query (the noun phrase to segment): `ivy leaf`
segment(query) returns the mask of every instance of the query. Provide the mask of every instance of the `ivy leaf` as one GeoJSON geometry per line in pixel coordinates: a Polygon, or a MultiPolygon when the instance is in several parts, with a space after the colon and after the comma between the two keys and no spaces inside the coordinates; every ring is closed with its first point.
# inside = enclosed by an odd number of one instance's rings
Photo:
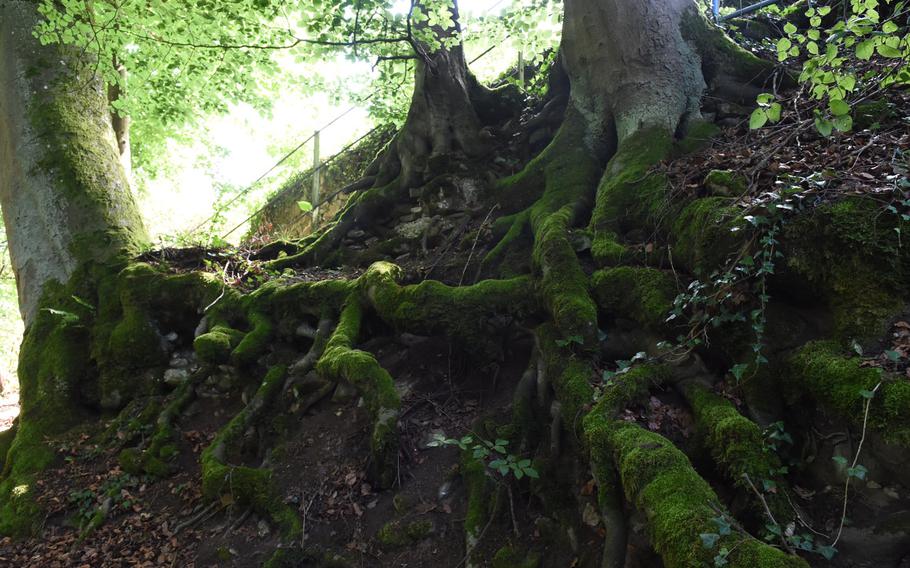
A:
{"type": "Polygon", "coordinates": [[[864,399],[872,399],[874,396],[874,391],[866,390],[860,390],[859,393],[864,399]]]}
{"type": "Polygon", "coordinates": [[[825,137],[829,137],[833,130],[833,124],[830,120],[817,116],[816,116],[814,120],[815,125],[818,131],[821,135],[825,137]]]}
{"type": "Polygon", "coordinates": [[[763,108],[756,108],[750,116],[749,126],[751,130],[759,129],[767,123],[768,119],[768,115],[763,108]]]}
{"type": "Polygon", "coordinates": [[[863,466],[859,464],[853,467],[847,469],[847,474],[852,477],[855,477],[861,480],[865,480],[868,469],[863,466]]]}
{"type": "Polygon", "coordinates": [[[748,364],[741,363],[733,366],[730,370],[731,374],[735,377],[736,381],[740,381],[745,371],[747,370],[749,366],[748,364]]]}
{"type": "Polygon", "coordinates": [[[308,201],[302,200],[296,202],[301,212],[305,213],[313,210],[313,204],[308,201]]]}
{"type": "Polygon", "coordinates": [[[832,459],[834,461],[840,465],[845,466],[848,462],[848,461],[845,457],[841,456],[833,456],[832,459]]]}
{"type": "Polygon", "coordinates": [[[897,352],[892,350],[885,350],[884,353],[889,360],[893,362],[897,362],[901,357],[900,353],[897,352]]]}
{"type": "Polygon", "coordinates": [[[720,535],[715,533],[700,533],[700,538],[704,547],[709,549],[714,547],[720,538],[720,535]]]}
{"type": "Polygon", "coordinates": [[[844,101],[840,99],[833,99],[829,101],[829,107],[832,113],[836,116],[840,116],[848,114],[850,111],[850,106],[844,101]]]}
{"type": "Polygon", "coordinates": [[[775,102],[771,104],[769,108],[766,111],[767,118],[772,122],[777,122],[780,120],[782,108],[780,104],[775,102]]]}
{"type": "Polygon", "coordinates": [[[825,545],[821,545],[816,548],[817,552],[821,555],[827,560],[831,561],[836,554],[837,550],[831,546],[825,545]]]}
{"type": "Polygon", "coordinates": [[[792,23],[791,22],[787,22],[784,27],[784,32],[789,35],[793,34],[797,32],[797,27],[792,23]]]}
{"type": "Polygon", "coordinates": [[[852,117],[848,115],[841,116],[836,116],[833,120],[833,124],[835,128],[839,131],[843,132],[847,132],[851,130],[853,125],[852,117]]]}

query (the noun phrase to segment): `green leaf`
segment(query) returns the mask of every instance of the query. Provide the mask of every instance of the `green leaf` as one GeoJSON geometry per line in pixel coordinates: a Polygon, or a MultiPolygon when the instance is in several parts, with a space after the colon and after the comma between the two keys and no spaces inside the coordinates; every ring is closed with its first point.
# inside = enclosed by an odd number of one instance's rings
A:
{"type": "Polygon", "coordinates": [[[856,55],[858,59],[864,60],[868,60],[872,56],[874,49],[874,40],[866,40],[856,45],[856,55]]]}
{"type": "Polygon", "coordinates": [[[766,114],[768,118],[771,122],[777,122],[780,120],[782,109],[781,105],[778,103],[772,103],[768,109],[766,109],[766,114]]]}
{"type": "Polygon", "coordinates": [[[900,353],[896,351],[890,350],[885,350],[884,353],[889,360],[893,362],[897,362],[901,357],[900,353]]]}
{"type": "Polygon", "coordinates": [[[827,560],[832,560],[836,554],[837,550],[831,546],[825,545],[821,545],[816,548],[817,552],[821,555],[827,560]]]}
{"type": "Polygon", "coordinates": [[[789,35],[793,34],[797,32],[797,27],[793,24],[791,22],[787,22],[784,27],[784,32],[789,35]]]}
{"type": "Polygon", "coordinates": [[[818,131],[822,136],[827,137],[831,135],[833,128],[832,122],[824,118],[816,116],[814,120],[815,126],[818,131]]]}
{"type": "Polygon", "coordinates": [[[867,468],[859,464],[853,467],[847,469],[847,474],[852,477],[856,477],[857,479],[864,480],[868,472],[867,468]]]}
{"type": "Polygon", "coordinates": [[[852,117],[848,115],[834,117],[833,122],[834,127],[839,131],[843,132],[847,132],[851,130],[853,124],[852,117]]]}
{"type": "Polygon", "coordinates": [[[836,116],[840,116],[848,114],[850,112],[850,108],[849,104],[844,101],[840,99],[833,99],[829,101],[829,107],[832,113],[836,116]]]}
{"type": "Polygon", "coordinates": [[[865,399],[872,399],[874,396],[874,391],[864,389],[859,391],[859,394],[865,399]]]}
{"type": "Polygon", "coordinates": [[[901,50],[895,48],[885,44],[881,44],[876,47],[876,50],[881,56],[889,58],[901,58],[902,54],[901,50]]]}
{"type": "Polygon", "coordinates": [[[745,371],[748,369],[749,365],[741,363],[733,366],[730,370],[731,374],[734,376],[737,381],[740,381],[745,371]]]}
{"type": "Polygon", "coordinates": [[[756,108],[750,116],[749,126],[751,130],[759,129],[767,123],[768,119],[768,115],[763,108],[756,108]]]}
{"type": "Polygon", "coordinates": [[[313,210],[313,204],[308,201],[302,200],[296,202],[301,212],[309,212],[313,210]]]}
{"type": "Polygon", "coordinates": [[[845,466],[848,462],[847,458],[846,458],[842,456],[833,456],[832,459],[834,461],[840,465],[845,466]]]}
{"type": "Polygon", "coordinates": [[[887,34],[892,34],[898,30],[898,25],[893,21],[886,21],[882,26],[882,31],[887,34]]]}
{"type": "Polygon", "coordinates": [[[533,478],[533,479],[537,479],[539,478],[539,474],[535,468],[529,467],[525,467],[524,470],[527,476],[533,478]]]}

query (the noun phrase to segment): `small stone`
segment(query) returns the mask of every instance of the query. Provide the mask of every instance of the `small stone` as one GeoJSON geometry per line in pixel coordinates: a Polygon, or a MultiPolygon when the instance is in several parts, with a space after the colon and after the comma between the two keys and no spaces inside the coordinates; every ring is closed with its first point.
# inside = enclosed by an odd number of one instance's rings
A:
{"type": "Polygon", "coordinates": [[[165,384],[172,386],[176,386],[188,380],[189,376],[188,370],[184,368],[172,368],[165,371],[163,379],[165,384]]]}
{"type": "Polygon", "coordinates": [[[419,214],[423,211],[422,207],[418,206],[414,207],[413,207],[410,209],[411,213],[415,214],[419,214]]]}
{"type": "Polygon", "coordinates": [[[170,364],[171,368],[185,368],[189,366],[189,361],[182,357],[176,356],[171,359],[170,364]]]}
{"type": "Polygon", "coordinates": [[[597,527],[600,523],[601,519],[599,514],[593,505],[589,501],[585,506],[582,517],[584,523],[591,527],[597,527]]]}
{"type": "Polygon", "coordinates": [[[172,343],[176,341],[179,337],[177,333],[175,332],[171,332],[164,336],[165,340],[172,343]]]}
{"type": "Polygon", "coordinates": [[[365,231],[358,229],[353,229],[347,233],[347,237],[353,239],[360,239],[366,235],[365,231]]]}
{"type": "Polygon", "coordinates": [[[416,239],[422,236],[424,233],[432,223],[432,219],[427,217],[423,217],[414,221],[400,224],[394,229],[397,234],[407,239],[416,239]]]}
{"type": "Polygon", "coordinates": [[[437,493],[437,497],[439,500],[443,500],[450,496],[452,492],[452,483],[449,481],[445,481],[439,488],[437,493]]]}
{"type": "Polygon", "coordinates": [[[307,322],[303,322],[296,328],[295,333],[296,336],[305,338],[314,339],[317,333],[317,330],[307,322]]]}
{"type": "Polygon", "coordinates": [[[260,519],[258,523],[257,522],[257,527],[258,535],[261,537],[267,536],[270,532],[269,524],[264,520],[260,519]]]}
{"type": "Polygon", "coordinates": [[[882,485],[872,480],[869,480],[866,485],[870,489],[876,490],[882,488],[882,485]]]}
{"type": "Polygon", "coordinates": [[[900,499],[900,496],[895,487],[891,486],[887,486],[889,487],[884,487],[883,492],[889,497],[896,500],[900,499]]]}

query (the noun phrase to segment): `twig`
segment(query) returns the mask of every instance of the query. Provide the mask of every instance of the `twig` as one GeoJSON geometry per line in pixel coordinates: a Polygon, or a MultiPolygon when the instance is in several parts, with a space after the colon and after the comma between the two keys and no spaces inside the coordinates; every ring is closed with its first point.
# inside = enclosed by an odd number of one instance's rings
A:
{"type": "Polygon", "coordinates": [[[463,282],[467,269],[470,264],[480,236],[483,232],[483,230],[492,214],[499,206],[498,203],[493,205],[493,206],[487,214],[477,231],[469,256],[459,279],[458,285],[460,286],[463,282]]]}
{"type": "Polygon", "coordinates": [[[830,546],[833,548],[839,540],[842,534],[846,518],[848,502],[848,492],[851,480],[850,469],[856,468],[866,435],[868,417],[871,405],[872,398],[882,384],[880,381],[871,391],[872,395],[865,399],[864,408],[864,413],[861,437],[851,465],[847,472],[844,491],[844,495],[841,518],[837,534],[830,546]]]}
{"type": "MultiPolygon", "coordinates": [[[[780,528],[780,524],[776,521],[764,496],[756,487],[748,474],[744,472],[742,476],[746,481],[761,503],[767,516],[772,524],[780,528]]],[[[781,529],[779,536],[784,547],[789,553],[794,554],[794,552],[781,529]]]]}

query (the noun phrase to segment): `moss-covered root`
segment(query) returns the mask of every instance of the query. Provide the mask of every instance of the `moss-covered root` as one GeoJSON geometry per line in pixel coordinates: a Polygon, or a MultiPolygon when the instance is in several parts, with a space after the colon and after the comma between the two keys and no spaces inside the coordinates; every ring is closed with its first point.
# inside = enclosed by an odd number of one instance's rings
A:
{"type": "Polygon", "coordinates": [[[721,535],[713,547],[705,547],[700,534],[717,533],[717,524],[711,520],[721,515],[729,516],[721,507],[717,496],[705,480],[698,475],[685,455],[668,440],[633,423],[612,419],[602,416],[592,418],[590,428],[600,431],[599,441],[605,443],[591,451],[611,456],[619,470],[619,476],[627,499],[647,516],[652,544],[668,568],[710,566],[719,549],[726,548],[729,552],[728,565],[735,568],[808,568],[804,561],[738,531],[728,535],[721,535]]]}
{"type": "Polygon", "coordinates": [[[775,453],[765,451],[762,432],[757,424],[740,414],[729,400],[713,393],[703,386],[692,381],[682,385],[681,389],[693,412],[700,442],[709,453],[727,479],[748,495],[757,514],[764,517],[767,513],[763,508],[766,503],[775,522],[784,527],[794,514],[782,492],[784,488],[781,476],[781,464],[775,453]],[[766,487],[774,487],[773,491],[764,492],[761,499],[754,493],[766,487]]]}
{"type": "Polygon", "coordinates": [[[857,426],[863,425],[864,391],[871,392],[877,384],[882,383],[872,400],[868,417],[868,426],[879,433],[886,441],[910,447],[910,382],[901,377],[890,377],[881,373],[879,369],[861,366],[861,358],[846,356],[837,343],[832,341],[809,342],[789,358],[785,366],[783,384],[796,396],[810,396],[826,408],[833,411],[857,426]]]}
{"type": "Polygon", "coordinates": [[[462,459],[461,470],[462,477],[467,493],[467,511],[464,526],[466,542],[466,553],[465,562],[466,566],[476,566],[475,553],[485,531],[497,514],[499,509],[499,493],[486,472],[486,465],[480,460],[473,458],[469,453],[465,452],[462,459]]]}
{"type": "Polygon", "coordinates": [[[175,424],[180,415],[195,398],[195,387],[209,375],[209,370],[204,368],[197,371],[186,381],[180,384],[174,392],[170,401],[161,411],[156,420],[154,433],[149,440],[147,447],[136,447],[123,449],[119,456],[119,462],[123,470],[132,474],[146,473],[158,477],[165,477],[171,474],[173,467],[170,462],[177,456],[175,424]]]}
{"type": "Polygon", "coordinates": [[[352,294],[344,307],[337,327],[317,364],[317,371],[326,379],[348,381],[362,393],[374,424],[370,442],[372,477],[382,487],[390,487],[395,482],[398,447],[398,435],[397,424],[400,408],[400,398],[395,388],[394,381],[387,371],[381,367],[372,354],[354,348],[361,329],[363,307],[357,294],[352,294]]]}
{"type": "Polygon", "coordinates": [[[392,263],[376,262],[359,279],[362,298],[371,305],[379,317],[399,331],[430,335],[444,335],[458,342],[472,351],[488,358],[501,357],[503,328],[512,322],[537,310],[538,304],[530,277],[521,277],[504,280],[486,280],[471,286],[450,287],[436,281],[428,280],[414,285],[402,286],[397,283],[402,271],[392,263]]]}
{"type": "Polygon", "coordinates": [[[589,291],[588,279],[582,269],[569,238],[569,230],[575,227],[590,209],[594,195],[592,190],[602,174],[602,163],[596,151],[587,143],[585,122],[578,112],[570,109],[559,132],[551,145],[522,172],[501,183],[522,186],[525,174],[539,170],[543,173],[544,188],[542,196],[528,209],[528,219],[534,239],[533,256],[534,266],[540,277],[539,289],[544,305],[564,338],[580,337],[586,345],[593,345],[597,341],[596,308],[589,291]]]}
{"type": "Polygon", "coordinates": [[[271,482],[271,471],[267,469],[229,465],[228,453],[248,428],[254,424],[269,407],[282,388],[287,368],[277,366],[270,369],[250,403],[241,411],[218,433],[210,446],[204,450],[201,458],[203,495],[208,499],[217,499],[227,496],[235,503],[250,507],[258,513],[269,517],[278,525],[286,536],[293,535],[301,530],[300,520],[294,510],[282,502],[271,482]]]}
{"type": "Polygon", "coordinates": [[[592,288],[594,296],[600,309],[609,316],[630,319],[647,328],[656,331],[664,329],[666,317],[672,309],[676,291],[674,279],[667,273],[653,268],[633,267],[617,267],[609,269],[596,271],[592,277],[592,288]]]}

